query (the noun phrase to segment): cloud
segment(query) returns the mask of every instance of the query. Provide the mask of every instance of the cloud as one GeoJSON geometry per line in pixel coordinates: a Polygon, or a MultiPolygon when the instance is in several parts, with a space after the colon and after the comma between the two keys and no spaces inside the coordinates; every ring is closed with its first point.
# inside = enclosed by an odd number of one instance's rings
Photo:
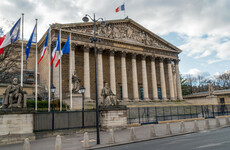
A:
{"type": "MultiPolygon", "coordinates": [[[[161,35],[166,35],[173,32],[180,36],[180,38],[186,42],[178,47],[187,55],[194,58],[199,59],[215,55],[213,60],[209,60],[209,65],[223,60],[229,60],[230,56],[230,49],[229,51],[230,43],[230,14],[229,16],[230,1],[226,0],[217,1],[195,0],[192,1],[176,0],[171,1],[167,0],[145,0],[139,1],[131,0],[126,2],[126,13],[129,17],[155,33],[161,35]]],[[[110,0],[112,1],[104,0],[76,0],[19,0],[1,0],[0,11],[0,19],[1,23],[0,27],[2,27],[4,32],[6,32],[12,27],[12,22],[16,22],[23,11],[25,14],[25,32],[24,37],[28,39],[33,29],[35,22],[35,18],[38,18],[38,38],[41,38],[50,25],[48,24],[57,23],[67,23],[82,22],[82,18],[86,13],[92,16],[95,12],[97,18],[102,17],[108,20],[124,18],[123,12],[116,13],[114,12],[115,8],[122,4],[123,0],[110,0]]]]}

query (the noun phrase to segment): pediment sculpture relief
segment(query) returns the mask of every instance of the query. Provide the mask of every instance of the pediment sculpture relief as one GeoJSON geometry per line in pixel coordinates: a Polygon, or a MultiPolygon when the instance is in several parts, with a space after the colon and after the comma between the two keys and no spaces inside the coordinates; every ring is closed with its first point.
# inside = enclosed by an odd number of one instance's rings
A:
{"type": "MultiPolygon", "coordinates": [[[[168,46],[148,33],[142,30],[141,32],[141,30],[134,27],[129,24],[109,24],[104,27],[98,26],[97,27],[97,35],[102,36],[108,38],[116,39],[134,43],[141,44],[154,47],[156,48],[160,48],[172,50],[172,48],[168,46]]],[[[71,30],[76,30],[76,31],[81,33],[93,35],[93,28],[88,26],[84,27],[82,27],[78,29],[74,28],[71,28],[71,30]]],[[[69,27],[68,29],[70,29],[69,27]]]]}

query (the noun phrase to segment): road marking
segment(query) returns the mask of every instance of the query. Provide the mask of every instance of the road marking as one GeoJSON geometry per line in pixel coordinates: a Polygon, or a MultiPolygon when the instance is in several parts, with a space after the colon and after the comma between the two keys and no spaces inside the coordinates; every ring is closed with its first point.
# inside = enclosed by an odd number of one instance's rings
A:
{"type": "Polygon", "coordinates": [[[224,141],[226,142],[222,142],[213,144],[209,144],[201,146],[194,148],[195,149],[199,149],[204,148],[217,146],[222,145],[226,143],[230,143],[230,141],[224,141]]]}

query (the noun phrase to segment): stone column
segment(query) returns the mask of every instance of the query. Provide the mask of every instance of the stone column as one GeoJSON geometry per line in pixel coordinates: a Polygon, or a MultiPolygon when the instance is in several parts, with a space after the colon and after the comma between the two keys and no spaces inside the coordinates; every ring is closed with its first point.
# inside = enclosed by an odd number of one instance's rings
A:
{"type": "Polygon", "coordinates": [[[142,74],[143,88],[144,100],[149,100],[148,87],[147,73],[146,66],[146,55],[142,55],[142,74]]]}
{"type": "Polygon", "coordinates": [[[128,100],[128,92],[127,81],[127,77],[126,62],[126,52],[123,51],[121,57],[121,67],[122,81],[122,92],[123,100],[128,100]]]}
{"type": "Polygon", "coordinates": [[[174,89],[175,99],[177,99],[177,92],[176,79],[176,75],[175,64],[173,60],[172,62],[173,70],[172,68],[173,75],[173,79],[174,89]]]}
{"type": "Polygon", "coordinates": [[[179,62],[180,60],[179,59],[175,61],[176,76],[177,91],[177,96],[178,100],[182,100],[184,98],[182,96],[181,83],[179,71],[179,62]]]}
{"type": "Polygon", "coordinates": [[[155,59],[154,55],[151,59],[151,74],[152,80],[153,94],[153,100],[158,100],[158,96],[157,85],[156,74],[155,63],[155,59]]]}
{"type": "Polygon", "coordinates": [[[70,103],[70,109],[72,109],[73,104],[72,95],[72,91],[73,87],[72,82],[72,77],[75,70],[75,44],[71,43],[71,44],[70,48],[71,47],[69,55],[69,87],[70,103]]]}
{"type": "Polygon", "coordinates": [[[103,99],[101,95],[101,91],[102,91],[104,85],[103,84],[103,67],[102,54],[103,50],[101,48],[96,51],[98,52],[97,57],[98,61],[97,66],[97,71],[98,75],[97,73],[98,83],[98,91],[99,105],[103,100],[103,99]]]}
{"type": "Polygon", "coordinates": [[[162,96],[162,100],[167,100],[166,91],[165,77],[164,70],[164,63],[163,65],[164,58],[160,57],[159,60],[160,70],[160,74],[161,88],[162,96]]]}
{"type": "Polygon", "coordinates": [[[132,73],[133,87],[133,100],[139,100],[139,96],[138,85],[137,70],[136,61],[136,53],[133,53],[132,56],[132,73]]]}
{"type": "Polygon", "coordinates": [[[91,97],[90,94],[90,69],[89,56],[89,52],[90,48],[87,46],[85,47],[84,48],[84,82],[85,92],[84,96],[86,100],[88,99],[89,101],[91,97]]]}
{"type": "Polygon", "coordinates": [[[110,58],[109,56],[110,64],[110,87],[113,93],[116,95],[116,83],[115,68],[115,63],[114,58],[115,52],[116,51],[112,50],[110,52],[110,58]]]}
{"type": "Polygon", "coordinates": [[[170,100],[175,100],[174,88],[173,81],[172,69],[172,65],[171,61],[172,63],[171,59],[167,59],[168,71],[169,86],[170,96],[170,100]]]}

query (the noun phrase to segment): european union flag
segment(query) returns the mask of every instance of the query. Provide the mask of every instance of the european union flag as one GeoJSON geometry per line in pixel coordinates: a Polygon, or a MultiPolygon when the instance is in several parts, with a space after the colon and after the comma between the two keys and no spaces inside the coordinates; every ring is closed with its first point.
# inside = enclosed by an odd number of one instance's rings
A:
{"type": "Polygon", "coordinates": [[[31,43],[36,43],[37,41],[36,37],[38,36],[36,36],[37,32],[37,24],[36,24],[31,35],[29,40],[26,46],[26,52],[25,50],[26,54],[26,61],[28,59],[30,51],[31,43]]]}

